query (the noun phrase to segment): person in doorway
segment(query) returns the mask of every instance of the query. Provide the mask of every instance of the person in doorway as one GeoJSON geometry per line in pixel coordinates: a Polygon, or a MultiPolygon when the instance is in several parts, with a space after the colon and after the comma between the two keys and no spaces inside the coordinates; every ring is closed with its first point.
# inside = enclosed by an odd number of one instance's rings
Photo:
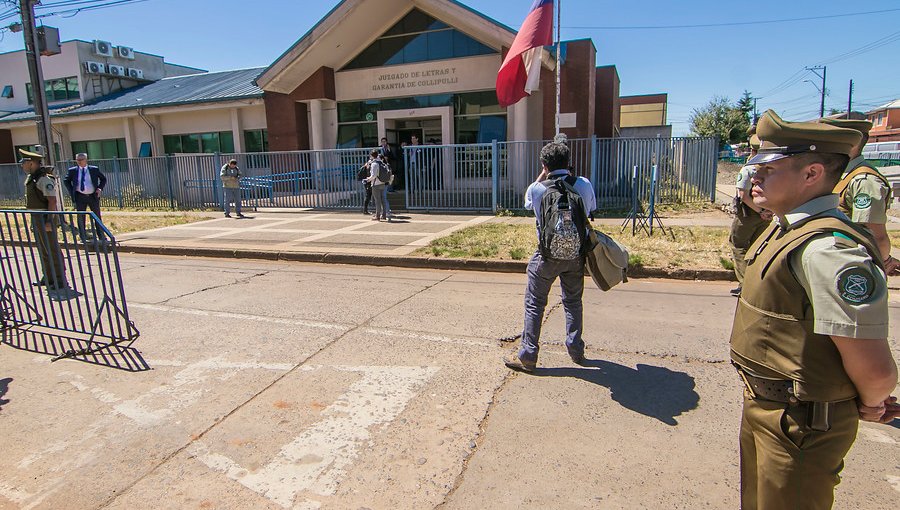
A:
{"type": "Polygon", "coordinates": [[[395,161],[394,153],[393,150],[388,142],[387,138],[382,137],[380,141],[379,150],[382,156],[383,161],[390,165],[393,165],[395,161]]]}
{"type": "MultiPolygon", "coordinates": [[[[758,206],[753,203],[751,192],[751,180],[756,171],[755,165],[744,165],[739,171],[736,184],[735,207],[735,215],[732,224],[729,240],[732,247],[734,272],[739,283],[737,288],[731,290],[731,294],[736,297],[740,295],[746,265],[745,256],[748,249],[764,230],[772,220],[772,213],[758,206]]],[[[755,125],[749,130],[750,138],[749,144],[751,148],[750,157],[754,156],[759,147],[759,140],[755,133],[755,125]]]]}
{"type": "Polygon", "coordinates": [[[872,232],[877,242],[888,275],[900,274],[900,262],[891,256],[891,244],[886,230],[887,212],[893,200],[891,187],[884,175],[862,156],[862,150],[868,141],[872,124],[869,120],[821,119],[820,122],[839,127],[853,129],[862,133],[862,138],[849,155],[851,159],[834,190],[840,199],[838,208],[852,220],[865,226],[872,232]]]}
{"type": "Polygon", "coordinates": [[[539,236],[545,226],[544,222],[553,220],[544,217],[544,212],[552,210],[547,207],[555,195],[561,194],[560,188],[565,189],[568,203],[580,203],[583,210],[571,209],[569,219],[570,223],[574,223],[574,233],[583,247],[566,259],[557,259],[540,247],[531,258],[527,268],[528,279],[525,293],[524,326],[519,351],[504,359],[505,366],[514,370],[530,372],[536,368],[543,317],[551,287],[556,279],[560,279],[563,305],[566,318],[566,346],[571,359],[577,364],[584,364],[584,342],[582,338],[583,320],[583,306],[582,301],[588,220],[591,212],[597,208],[593,186],[587,178],[571,176],[569,171],[570,151],[564,135],[557,135],[554,141],[544,146],[540,152],[542,171],[525,192],[525,209],[534,210],[539,236]],[[575,201],[573,194],[581,199],[575,201]]]}
{"type": "MultiPolygon", "coordinates": [[[[59,223],[58,216],[36,213],[31,215],[31,227],[42,268],[43,278],[33,284],[37,286],[46,285],[48,291],[56,292],[69,290],[63,256],[59,245],[57,229],[59,223]]],[[[58,183],[52,167],[42,166],[43,156],[35,152],[19,149],[20,157],[19,163],[27,176],[25,183],[25,205],[27,209],[35,211],[58,211],[62,208],[57,199],[57,189],[58,183]]]]}
{"type": "Polygon", "coordinates": [[[394,181],[393,185],[394,189],[405,189],[407,180],[406,175],[406,171],[405,150],[408,145],[408,142],[401,142],[396,161],[393,171],[394,171],[394,181]]]}
{"type": "Polygon", "coordinates": [[[224,215],[230,219],[231,203],[234,203],[236,215],[238,219],[246,217],[241,213],[241,196],[240,181],[242,174],[236,159],[232,159],[220,169],[220,177],[223,186],[224,200],[224,215]]]}
{"type": "Polygon", "coordinates": [[[829,509],[833,506],[834,487],[839,483],[845,457],[856,438],[859,420],[888,423],[900,415],[900,409],[891,393],[897,385],[897,368],[887,340],[888,320],[887,286],[881,254],[871,233],[838,211],[838,197],[832,193],[861,137],[858,131],[810,122],[785,122],[769,109],[762,117],[756,130],[761,142],[759,153],[747,162],[758,166],[752,187],[753,203],[772,212],[777,218],[750,248],[742,293],[738,300],[730,341],[732,361],[745,388],[740,433],[741,509],[829,509]]]}
{"type": "MultiPolygon", "coordinates": [[[[107,179],[97,166],[89,165],[86,153],[78,153],[75,157],[76,165],[69,168],[63,182],[77,211],[85,211],[89,208],[99,221],[101,218],[100,201],[102,190],[106,186],[107,179]]],[[[78,231],[82,242],[87,243],[91,240],[87,236],[85,226],[85,215],[79,215],[77,219],[78,231]]],[[[102,228],[96,234],[103,238],[102,228]]]]}
{"type": "Polygon", "coordinates": [[[423,172],[425,168],[424,161],[424,156],[418,136],[412,134],[409,146],[414,147],[409,151],[408,164],[406,171],[409,184],[408,191],[416,191],[421,192],[423,189],[423,172]]]}

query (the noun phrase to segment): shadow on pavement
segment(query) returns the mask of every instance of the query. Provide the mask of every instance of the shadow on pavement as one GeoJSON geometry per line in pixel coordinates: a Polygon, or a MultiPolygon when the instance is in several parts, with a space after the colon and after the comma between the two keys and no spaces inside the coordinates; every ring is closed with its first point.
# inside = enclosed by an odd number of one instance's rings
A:
{"type": "Polygon", "coordinates": [[[696,392],[694,378],[686,373],[674,371],[667,368],[642,364],[638,364],[635,369],[603,360],[585,360],[583,367],[549,368],[538,368],[531,375],[542,377],[573,377],[608,388],[611,392],[612,399],[626,408],[649,417],[655,418],[668,425],[674,426],[678,424],[676,417],[697,407],[699,396],[696,392]]]}
{"type": "Polygon", "coordinates": [[[2,406],[7,404],[11,401],[8,399],[3,398],[8,391],[9,387],[9,383],[13,381],[13,379],[8,377],[6,378],[0,379],[0,410],[2,410],[2,406]]]}
{"type": "MultiPolygon", "coordinates": [[[[0,339],[0,344],[4,344],[16,349],[57,357],[65,354],[98,347],[98,344],[81,339],[26,330],[4,330],[0,339]]],[[[152,369],[138,350],[122,345],[113,346],[91,353],[70,355],[66,358],[93,364],[133,372],[140,372],[152,369]]]]}

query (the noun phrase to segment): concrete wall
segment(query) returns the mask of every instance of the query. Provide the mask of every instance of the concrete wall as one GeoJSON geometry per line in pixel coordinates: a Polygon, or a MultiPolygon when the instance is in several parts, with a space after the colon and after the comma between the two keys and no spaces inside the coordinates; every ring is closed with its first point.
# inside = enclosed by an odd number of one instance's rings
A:
{"type": "Polygon", "coordinates": [[[672,135],[672,125],[666,125],[664,126],[654,126],[632,127],[622,127],[620,130],[620,137],[625,138],[670,138],[672,135]]]}
{"type": "Polygon", "coordinates": [[[620,125],[620,80],[615,66],[602,66],[596,68],[595,135],[601,138],[609,138],[618,136],[620,125]]]}
{"type": "Polygon", "coordinates": [[[621,98],[621,118],[620,123],[622,127],[659,126],[666,125],[667,109],[667,94],[652,94],[654,95],[630,96],[625,96],[621,98]]]}
{"type": "MultiPolygon", "coordinates": [[[[134,112],[56,118],[52,124],[55,142],[60,144],[62,157],[68,159],[72,157],[71,142],[125,138],[129,157],[137,157],[141,143],[151,142],[154,155],[162,155],[163,149],[163,135],[232,131],[237,152],[243,150],[243,130],[266,129],[265,107],[259,103],[251,105],[228,103],[219,107],[204,105],[192,108],[187,106],[148,110],[144,115],[155,128],[154,134],[148,124],[134,112]]],[[[9,129],[12,146],[37,144],[37,134],[33,123],[22,122],[9,129]]],[[[0,158],[11,157],[4,153],[0,153],[0,158]]],[[[4,129],[0,129],[1,138],[4,129]]]]}
{"type": "MultiPolygon", "coordinates": [[[[13,85],[14,98],[0,98],[0,111],[10,112],[24,110],[31,107],[27,101],[26,88],[25,83],[31,83],[26,62],[24,50],[0,54],[0,91],[6,85],[13,85]]],[[[81,76],[81,71],[79,66],[77,41],[70,41],[61,45],[61,53],[53,56],[40,58],[45,80],[75,76],[81,76]]],[[[84,82],[79,79],[79,85],[83,95],[84,82]]]]}
{"type": "MultiPolygon", "coordinates": [[[[145,81],[155,81],[165,77],[197,73],[202,71],[182,66],[165,63],[163,57],[135,51],[135,60],[120,58],[114,48],[112,57],[95,55],[93,42],[74,40],[61,44],[61,54],[48,57],[40,57],[45,80],[75,76],[79,78],[79,88],[82,101],[89,101],[99,96],[112,93],[138,85],[141,81],[104,75],[87,74],[83,66],[84,62],[96,62],[143,70],[145,81]]],[[[31,107],[27,102],[25,84],[30,82],[24,50],[0,54],[0,90],[6,85],[13,85],[14,98],[0,98],[0,111],[10,112],[24,110],[31,107]]],[[[51,102],[50,107],[64,102],[51,102]]]]}

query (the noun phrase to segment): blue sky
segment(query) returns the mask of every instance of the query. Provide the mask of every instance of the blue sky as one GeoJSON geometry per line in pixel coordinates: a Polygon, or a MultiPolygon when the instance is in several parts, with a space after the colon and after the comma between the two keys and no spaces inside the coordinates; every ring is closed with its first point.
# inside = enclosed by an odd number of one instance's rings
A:
{"type": "MultiPolygon", "coordinates": [[[[691,108],[704,105],[714,94],[736,99],[746,89],[758,97],[760,111],[772,107],[791,120],[807,119],[818,115],[819,91],[806,78],[820,84],[816,76],[802,72],[803,68],[827,61],[826,108],[846,108],[849,79],[854,79],[854,109],[866,110],[900,97],[900,4],[895,0],[874,0],[857,4],[833,0],[759,0],[743,3],[706,0],[679,1],[665,0],[562,0],[562,39],[593,38],[599,65],[616,64],[621,81],[621,95],[667,92],[669,96],[669,118],[677,134],[686,134],[691,108]],[[780,23],[682,29],[624,29],[592,28],[710,24],[791,19],[893,9],[877,14],[780,23]],[[859,48],[859,54],[837,58],[859,48]]],[[[167,61],[212,70],[234,69],[268,65],[289,47],[336,4],[336,0],[263,0],[251,3],[244,0],[149,0],[139,3],[77,14],[71,18],[53,17],[42,20],[47,24],[60,27],[62,39],[103,39],[166,57],[167,61]]],[[[519,27],[533,0],[462,0],[467,5],[513,28],[519,27]]],[[[4,32],[0,52],[22,48],[22,35],[4,32]]]]}

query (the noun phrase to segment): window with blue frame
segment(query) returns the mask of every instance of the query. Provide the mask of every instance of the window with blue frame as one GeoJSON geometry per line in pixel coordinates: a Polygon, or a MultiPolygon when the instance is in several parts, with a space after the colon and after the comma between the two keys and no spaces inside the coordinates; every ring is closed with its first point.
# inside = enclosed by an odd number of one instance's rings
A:
{"type": "Polygon", "coordinates": [[[465,34],[417,9],[413,10],[353,59],[343,70],[349,70],[466,57],[499,53],[465,34]]]}

